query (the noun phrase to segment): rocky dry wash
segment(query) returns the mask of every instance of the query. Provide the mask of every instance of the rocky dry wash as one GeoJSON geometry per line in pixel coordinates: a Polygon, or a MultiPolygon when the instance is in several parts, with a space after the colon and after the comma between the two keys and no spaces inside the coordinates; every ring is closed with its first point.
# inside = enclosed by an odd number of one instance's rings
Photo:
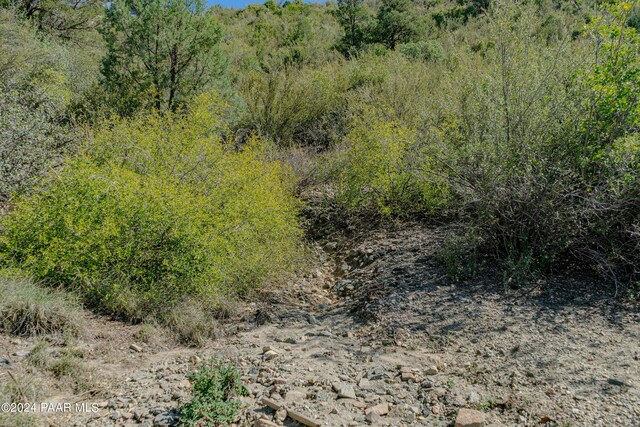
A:
{"type": "MultiPolygon", "coordinates": [[[[95,426],[169,426],[179,421],[178,406],[189,399],[188,375],[198,361],[215,355],[237,365],[252,396],[243,398],[247,408],[240,423],[259,426],[300,425],[290,417],[302,416],[309,426],[315,422],[328,427],[368,425],[399,426],[640,426],[640,315],[635,311],[614,306],[611,290],[597,291],[596,287],[579,281],[539,286],[525,295],[503,289],[500,279],[450,284],[434,261],[442,231],[416,226],[393,232],[380,232],[350,244],[338,241],[326,242],[319,252],[319,267],[310,277],[302,278],[286,289],[265,294],[266,303],[252,307],[242,321],[230,326],[226,336],[199,350],[178,347],[165,337],[154,337],[147,345],[136,338],[139,327],[93,317],[95,334],[81,342],[86,362],[93,367],[103,387],[95,396],[51,395],[48,400],[69,401],[88,400],[97,402],[100,409],[94,414],[50,416],[46,421],[52,425],[95,426]]],[[[2,337],[2,355],[15,373],[25,369],[25,357],[36,342],[2,337]]]]}

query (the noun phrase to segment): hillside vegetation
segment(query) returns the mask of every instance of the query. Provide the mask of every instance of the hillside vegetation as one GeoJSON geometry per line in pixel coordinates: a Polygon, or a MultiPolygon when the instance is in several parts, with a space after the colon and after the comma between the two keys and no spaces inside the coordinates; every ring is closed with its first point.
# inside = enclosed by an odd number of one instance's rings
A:
{"type": "Polygon", "coordinates": [[[381,226],[397,221],[445,222],[453,227],[440,258],[452,279],[463,279],[489,266],[503,270],[505,286],[525,286],[540,276],[580,270],[603,276],[619,296],[636,298],[640,284],[640,4],[625,1],[387,0],[341,0],[327,5],[269,1],[237,10],[205,6],[201,0],[40,1],[0,1],[0,267],[42,285],[69,290],[87,306],[134,321],[153,320],[180,328],[176,307],[196,307],[215,316],[224,315],[230,304],[265,283],[286,283],[286,274],[304,267],[304,229],[322,218],[352,227],[381,226]]]}

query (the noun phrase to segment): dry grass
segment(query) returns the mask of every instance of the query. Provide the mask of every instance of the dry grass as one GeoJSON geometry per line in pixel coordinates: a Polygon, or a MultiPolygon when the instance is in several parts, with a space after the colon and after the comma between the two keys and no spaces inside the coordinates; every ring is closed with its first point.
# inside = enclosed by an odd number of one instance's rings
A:
{"type": "Polygon", "coordinates": [[[164,324],[179,342],[188,346],[199,347],[204,345],[208,339],[216,338],[220,331],[219,324],[219,319],[230,316],[236,307],[232,301],[226,301],[219,304],[216,310],[209,309],[213,305],[207,305],[195,300],[190,300],[176,306],[168,315],[164,320],[164,324]]]}
{"type": "Polygon", "coordinates": [[[0,277],[0,331],[10,334],[22,336],[29,336],[51,334],[79,334],[83,328],[82,323],[83,318],[81,306],[71,294],[44,288],[25,278],[13,275],[9,276],[4,275],[0,277]]]}

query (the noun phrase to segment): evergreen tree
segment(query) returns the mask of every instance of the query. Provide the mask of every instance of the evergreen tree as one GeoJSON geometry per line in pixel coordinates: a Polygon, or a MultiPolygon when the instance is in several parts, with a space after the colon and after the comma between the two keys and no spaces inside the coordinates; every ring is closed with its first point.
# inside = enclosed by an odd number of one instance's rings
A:
{"type": "Polygon", "coordinates": [[[337,8],[335,15],[338,21],[344,30],[344,34],[340,41],[339,48],[345,55],[356,52],[361,48],[365,41],[365,29],[367,18],[367,11],[364,5],[364,0],[337,0],[338,10],[337,8]]]}
{"type": "Polygon", "coordinates": [[[103,62],[102,73],[104,78],[102,82],[107,92],[114,96],[115,107],[122,114],[127,115],[148,104],[160,110],[174,110],[191,95],[204,91],[222,74],[224,63],[219,47],[221,28],[204,10],[203,0],[114,0],[107,11],[106,22],[103,32],[107,45],[107,54],[103,62]]]}
{"type": "Polygon", "coordinates": [[[374,37],[376,42],[380,42],[392,50],[399,44],[415,40],[419,36],[420,30],[420,22],[411,0],[383,0],[377,14],[377,20],[374,37]]]}

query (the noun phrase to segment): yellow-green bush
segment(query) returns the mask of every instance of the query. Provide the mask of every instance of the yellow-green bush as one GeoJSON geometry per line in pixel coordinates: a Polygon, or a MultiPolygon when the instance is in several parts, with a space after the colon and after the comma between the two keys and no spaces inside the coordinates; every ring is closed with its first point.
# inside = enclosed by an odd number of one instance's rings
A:
{"type": "Polygon", "coordinates": [[[222,126],[218,118],[224,105],[206,95],[185,115],[155,114],[132,120],[114,119],[104,124],[87,145],[82,155],[72,160],[31,196],[18,201],[14,211],[3,219],[0,240],[0,263],[21,267],[38,279],[76,289],[95,306],[133,318],[167,312],[175,303],[189,296],[219,302],[221,296],[240,293],[258,284],[270,275],[291,266],[296,254],[300,232],[297,223],[296,203],[290,194],[287,176],[278,163],[261,160],[261,141],[253,140],[241,150],[231,150],[223,145],[219,136],[222,126]]]}
{"type": "Polygon", "coordinates": [[[446,184],[437,180],[422,180],[427,161],[423,158],[423,163],[417,163],[419,146],[416,141],[416,132],[396,122],[385,119],[370,111],[355,119],[351,130],[342,149],[337,155],[339,168],[339,184],[338,201],[351,210],[372,212],[384,216],[395,216],[436,210],[445,206],[448,199],[448,192],[446,184]]]}

